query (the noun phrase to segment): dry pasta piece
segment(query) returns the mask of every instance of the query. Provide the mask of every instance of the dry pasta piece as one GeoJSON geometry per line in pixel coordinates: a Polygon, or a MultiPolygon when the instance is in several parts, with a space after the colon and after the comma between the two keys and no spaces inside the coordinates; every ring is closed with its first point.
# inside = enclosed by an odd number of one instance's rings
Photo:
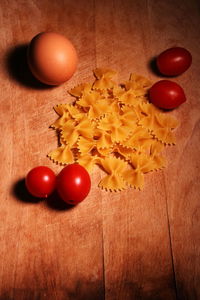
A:
{"type": "Polygon", "coordinates": [[[94,155],[95,156],[93,156],[89,154],[83,154],[85,155],[79,154],[77,160],[77,162],[87,169],[88,172],[92,172],[92,171],[94,167],[100,160],[100,158],[99,157],[94,155]]]}
{"type": "Polygon", "coordinates": [[[144,100],[143,95],[140,94],[140,92],[132,90],[127,90],[129,91],[125,91],[123,95],[121,95],[119,99],[120,103],[122,103],[129,106],[136,106],[141,103],[141,100],[144,100]]]}
{"type": "Polygon", "coordinates": [[[160,111],[160,110],[154,106],[154,105],[147,102],[141,102],[137,107],[139,114],[138,113],[139,120],[143,119],[147,117],[151,117],[151,118],[155,117],[156,114],[161,112],[160,111]]]}
{"type": "Polygon", "coordinates": [[[111,148],[113,144],[111,139],[111,135],[107,132],[103,130],[100,130],[99,128],[95,131],[95,135],[96,145],[98,149],[103,149],[107,148],[105,149],[111,148]]]}
{"type": "Polygon", "coordinates": [[[116,143],[112,151],[112,153],[113,153],[118,157],[123,157],[124,160],[128,160],[130,156],[134,151],[134,149],[132,148],[130,148],[121,144],[117,143],[116,143]]]}
{"type": "Polygon", "coordinates": [[[159,154],[164,148],[164,144],[160,142],[155,139],[154,139],[151,144],[150,149],[150,155],[154,155],[152,156],[159,154]]]}
{"type": "Polygon", "coordinates": [[[154,163],[154,167],[155,165],[154,170],[156,171],[164,168],[165,166],[166,168],[166,160],[163,156],[159,155],[154,155],[152,158],[152,159],[154,163]]]}
{"type": "Polygon", "coordinates": [[[174,128],[178,127],[179,123],[174,117],[167,115],[163,113],[157,113],[156,115],[157,121],[160,125],[160,126],[164,128],[165,127],[171,129],[176,129],[174,128]]]}
{"type": "Polygon", "coordinates": [[[73,120],[69,120],[67,123],[66,122],[62,128],[61,133],[61,135],[62,137],[65,142],[71,145],[74,145],[77,141],[79,136],[81,135],[84,137],[88,138],[92,138],[93,134],[93,126],[91,122],[88,118],[83,118],[82,121],[81,119],[77,125],[73,120]]]}
{"type": "Polygon", "coordinates": [[[146,90],[150,88],[152,86],[152,82],[146,78],[140,75],[132,73],[130,76],[130,77],[129,81],[125,82],[125,85],[124,83],[126,90],[134,89],[133,90],[141,89],[146,92],[146,90]]]}
{"type": "Polygon", "coordinates": [[[62,145],[53,151],[48,154],[48,157],[55,162],[63,165],[67,164],[75,162],[74,161],[74,156],[72,151],[69,145],[62,145]]]}
{"type": "Polygon", "coordinates": [[[122,86],[115,85],[112,90],[112,95],[114,99],[119,100],[121,97],[125,92],[124,88],[120,87],[122,86]]]}
{"type": "Polygon", "coordinates": [[[145,153],[134,152],[130,157],[130,164],[133,168],[133,170],[126,170],[123,175],[124,180],[132,187],[140,189],[142,189],[144,184],[144,174],[149,172],[163,168],[165,166],[165,162],[164,158],[155,154],[150,156],[149,156],[145,153]]]}
{"type": "Polygon", "coordinates": [[[114,86],[114,82],[109,78],[107,78],[103,76],[101,79],[96,80],[93,86],[94,89],[97,89],[104,90],[108,88],[110,88],[114,86]]]}
{"type": "Polygon", "coordinates": [[[103,76],[108,78],[112,78],[118,73],[115,71],[110,69],[102,68],[96,68],[93,72],[96,78],[99,79],[103,77],[103,76]]]}
{"type": "Polygon", "coordinates": [[[130,162],[134,169],[136,170],[140,170],[142,173],[146,173],[154,170],[155,168],[154,162],[153,161],[146,153],[136,152],[130,156],[130,162]]]}
{"type": "Polygon", "coordinates": [[[132,187],[139,189],[142,189],[144,184],[144,173],[146,173],[151,171],[154,169],[154,165],[153,163],[146,154],[142,153],[140,153],[134,152],[130,157],[130,165],[134,168],[132,169],[125,170],[124,174],[123,172],[123,177],[126,183],[132,187]]]}
{"type": "Polygon", "coordinates": [[[139,120],[138,125],[139,125],[146,129],[150,132],[154,131],[159,125],[157,122],[157,121],[154,115],[146,115],[148,116],[144,116],[139,120]]]}
{"type": "Polygon", "coordinates": [[[133,188],[141,190],[143,188],[144,184],[144,177],[143,173],[140,170],[128,169],[123,173],[123,178],[125,182],[126,182],[128,186],[133,187],[133,188]]]}
{"type": "Polygon", "coordinates": [[[96,141],[92,138],[86,138],[82,136],[81,136],[78,141],[78,149],[81,154],[88,153],[93,150],[96,146],[96,141]]]}
{"type": "Polygon", "coordinates": [[[80,120],[84,116],[82,111],[80,111],[80,109],[74,105],[70,104],[66,103],[68,104],[61,104],[54,107],[54,109],[59,116],[60,116],[51,126],[52,128],[57,129],[62,128],[62,127],[68,120],[75,119],[80,120]]]}
{"type": "Polygon", "coordinates": [[[53,161],[62,165],[72,163],[76,161],[82,165],[91,173],[96,164],[107,174],[99,183],[99,187],[108,191],[120,191],[130,186],[135,188],[142,189],[144,182],[144,177],[145,173],[161,169],[166,166],[166,161],[161,152],[166,145],[175,143],[175,137],[173,131],[178,125],[177,120],[168,113],[165,113],[148,102],[148,90],[152,85],[151,81],[142,76],[135,74],[131,74],[129,80],[122,84],[118,84],[112,80],[117,73],[113,70],[101,68],[97,68],[94,72],[96,80],[92,83],[83,83],[71,89],[69,92],[76,100],[71,103],[66,103],[57,105],[53,108],[59,117],[51,126],[59,135],[59,147],[47,155],[53,161]]]}
{"type": "Polygon", "coordinates": [[[81,84],[68,91],[70,95],[71,94],[73,96],[74,96],[78,98],[89,93],[91,91],[92,85],[89,83],[85,83],[81,84]]]}
{"type": "Polygon", "coordinates": [[[84,112],[76,105],[68,104],[66,104],[66,108],[68,112],[71,117],[72,118],[77,120],[81,120],[84,116],[84,112]]]}
{"type": "Polygon", "coordinates": [[[107,176],[106,176],[100,181],[99,186],[100,187],[107,190],[113,191],[117,191],[125,189],[126,185],[126,184],[121,175],[127,167],[127,163],[126,162],[114,157],[108,157],[110,158],[101,159],[99,163],[100,165],[107,174],[107,176]]]}
{"type": "Polygon", "coordinates": [[[151,160],[152,158],[154,163],[155,169],[153,170],[158,170],[164,168],[166,165],[166,161],[164,157],[160,155],[160,152],[163,150],[164,146],[165,145],[160,142],[156,140],[153,141],[155,142],[151,144],[150,149],[150,154],[151,160]]]}
{"type": "Polygon", "coordinates": [[[93,136],[93,130],[94,124],[86,117],[84,117],[84,118],[80,120],[78,124],[75,126],[77,127],[75,127],[79,134],[83,136],[84,137],[88,138],[92,138],[93,136]]]}
{"type": "Polygon", "coordinates": [[[99,156],[100,157],[106,157],[111,154],[112,150],[112,148],[97,148],[97,153],[99,156]]]}
{"type": "Polygon", "coordinates": [[[178,126],[178,123],[176,119],[170,116],[165,115],[160,113],[157,113],[155,116],[157,127],[156,129],[156,126],[153,130],[153,133],[158,140],[166,144],[172,145],[170,144],[175,144],[175,137],[172,132],[172,130],[178,126]]]}
{"type": "Polygon", "coordinates": [[[81,116],[83,112],[74,105],[69,103],[64,103],[66,104],[61,104],[54,107],[54,109],[59,116],[62,116],[64,112],[67,112],[70,116],[71,118],[75,118],[75,116],[81,114],[81,116]]]}
{"type": "Polygon", "coordinates": [[[67,112],[66,108],[66,104],[61,104],[54,106],[54,109],[56,113],[60,116],[62,116],[64,112],[67,112]]]}
{"type": "Polygon", "coordinates": [[[70,116],[68,112],[64,111],[61,117],[57,119],[54,123],[50,125],[51,128],[58,129],[62,128],[62,127],[67,121],[71,120],[70,116]]]}
{"type": "Polygon", "coordinates": [[[123,124],[122,120],[121,120],[119,115],[118,118],[115,114],[111,113],[110,113],[100,120],[98,127],[99,129],[104,130],[110,134],[112,142],[114,143],[117,142],[121,142],[127,139],[131,132],[131,128],[123,124]]]}
{"type": "Polygon", "coordinates": [[[94,75],[96,76],[97,80],[94,82],[93,87],[95,89],[105,90],[106,89],[113,88],[115,86],[115,82],[112,79],[112,77],[117,73],[114,71],[109,69],[105,69],[97,68],[98,69],[94,70],[94,75]]]}
{"type": "Polygon", "coordinates": [[[127,106],[125,106],[122,108],[122,112],[123,112],[120,116],[120,120],[124,126],[126,126],[130,127],[131,131],[137,127],[137,123],[138,119],[137,120],[137,115],[134,110],[130,110],[127,106]]]}
{"type": "Polygon", "coordinates": [[[147,130],[146,130],[140,126],[137,126],[130,137],[125,141],[125,145],[130,148],[142,151],[149,148],[153,141],[152,142],[153,138],[152,135],[149,134],[147,130]]]}
{"type": "Polygon", "coordinates": [[[140,119],[138,124],[149,130],[149,132],[151,132],[153,136],[163,143],[171,145],[171,144],[175,144],[175,137],[172,132],[172,128],[173,130],[178,124],[174,118],[165,115],[159,111],[151,104],[141,104],[140,107],[142,112],[141,113],[140,119]]]}
{"type": "Polygon", "coordinates": [[[111,111],[111,109],[109,105],[110,104],[108,100],[103,98],[99,95],[99,93],[94,91],[94,92],[91,93],[80,98],[77,102],[78,105],[84,107],[88,108],[88,116],[90,119],[94,119],[99,118],[105,114],[111,111]]]}
{"type": "Polygon", "coordinates": [[[175,137],[170,129],[166,128],[154,128],[152,132],[153,135],[160,141],[165,144],[171,145],[176,143],[175,137]]]}
{"type": "Polygon", "coordinates": [[[75,121],[71,120],[69,120],[62,126],[61,133],[61,137],[65,143],[70,145],[71,146],[72,146],[77,142],[79,135],[78,131],[73,129],[76,127],[75,123],[76,125],[75,121]]]}

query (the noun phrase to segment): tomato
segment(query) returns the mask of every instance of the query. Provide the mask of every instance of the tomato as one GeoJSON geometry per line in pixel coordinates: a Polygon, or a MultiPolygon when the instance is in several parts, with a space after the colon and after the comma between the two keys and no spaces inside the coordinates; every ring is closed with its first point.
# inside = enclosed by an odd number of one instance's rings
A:
{"type": "Polygon", "coordinates": [[[170,76],[174,76],[179,75],[186,71],[190,66],[192,62],[192,57],[189,51],[184,48],[178,47],[173,47],[175,48],[170,48],[166,50],[159,55],[156,60],[157,66],[160,72],[165,75],[170,76]]]}
{"type": "Polygon", "coordinates": [[[47,198],[54,190],[56,186],[56,176],[53,171],[49,168],[45,166],[38,166],[29,171],[29,172],[26,177],[25,182],[27,189],[29,193],[36,197],[41,198],[47,198]]]}
{"type": "Polygon", "coordinates": [[[85,199],[89,192],[91,187],[91,182],[90,177],[86,169],[82,166],[76,163],[65,166],[62,170],[58,175],[57,178],[57,190],[61,198],[66,202],[73,205],[77,204],[85,199]]]}
{"type": "Polygon", "coordinates": [[[167,80],[161,80],[157,82],[150,88],[149,93],[149,97],[151,102],[156,106],[160,108],[167,109],[172,109],[177,107],[181,104],[186,101],[185,93],[184,92],[181,86],[180,87],[177,83],[167,80]]]}

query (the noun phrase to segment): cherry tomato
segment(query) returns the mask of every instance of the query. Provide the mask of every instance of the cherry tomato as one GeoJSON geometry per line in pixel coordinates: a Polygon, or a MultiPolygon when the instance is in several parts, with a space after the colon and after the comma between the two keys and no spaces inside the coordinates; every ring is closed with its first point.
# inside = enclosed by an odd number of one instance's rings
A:
{"type": "Polygon", "coordinates": [[[26,177],[25,181],[27,189],[28,189],[29,193],[36,197],[41,198],[47,198],[54,190],[56,186],[56,176],[53,171],[49,168],[45,166],[38,166],[29,171],[29,172],[26,177]]]}
{"type": "Polygon", "coordinates": [[[76,163],[65,166],[62,170],[58,175],[57,178],[57,189],[60,196],[64,201],[68,203],[73,205],[77,204],[85,199],[89,192],[91,187],[91,182],[90,177],[86,169],[82,166],[76,163]]]}
{"type": "Polygon", "coordinates": [[[179,75],[186,71],[190,66],[192,62],[192,57],[189,51],[184,48],[178,47],[173,47],[175,48],[170,48],[166,50],[159,55],[156,60],[157,66],[160,72],[165,75],[170,76],[174,76],[179,75]]]}
{"type": "Polygon", "coordinates": [[[162,80],[157,82],[150,88],[149,93],[149,97],[151,102],[156,106],[160,108],[167,109],[172,109],[177,107],[181,104],[186,101],[186,98],[183,89],[177,83],[167,80],[162,80]]]}

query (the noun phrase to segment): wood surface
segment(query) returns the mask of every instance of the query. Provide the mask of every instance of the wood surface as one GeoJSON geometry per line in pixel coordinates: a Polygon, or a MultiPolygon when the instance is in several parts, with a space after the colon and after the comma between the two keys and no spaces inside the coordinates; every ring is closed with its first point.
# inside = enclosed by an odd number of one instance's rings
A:
{"type": "Polygon", "coordinates": [[[59,300],[119,300],[200,299],[200,161],[199,156],[200,134],[200,94],[199,90],[200,72],[200,5],[198,0],[78,0],[74,1],[70,0],[0,0],[0,38],[1,72],[0,123],[1,127],[0,185],[0,300],[34,300],[38,299],[59,300]],[[92,70],[97,67],[109,67],[119,71],[119,80],[128,79],[130,73],[135,72],[156,81],[162,78],[155,70],[154,59],[160,52],[172,46],[182,46],[192,52],[193,63],[190,69],[179,77],[173,79],[183,87],[187,96],[187,102],[171,113],[179,119],[180,125],[176,132],[177,142],[176,146],[167,148],[165,154],[168,161],[168,167],[162,171],[145,175],[145,186],[143,192],[131,189],[118,193],[111,193],[100,190],[97,185],[102,175],[98,169],[91,175],[92,189],[87,199],[74,208],[69,208],[54,195],[44,201],[37,201],[26,192],[24,185],[24,178],[30,169],[38,165],[47,165],[57,172],[63,169],[47,159],[46,154],[57,146],[56,134],[48,127],[56,118],[53,106],[60,103],[72,101],[67,91],[77,84],[93,80],[92,70]],[[26,47],[32,37],[42,31],[55,31],[66,35],[74,44],[78,52],[79,60],[78,68],[72,79],[60,86],[52,88],[39,83],[29,72],[26,62],[26,47]]]}

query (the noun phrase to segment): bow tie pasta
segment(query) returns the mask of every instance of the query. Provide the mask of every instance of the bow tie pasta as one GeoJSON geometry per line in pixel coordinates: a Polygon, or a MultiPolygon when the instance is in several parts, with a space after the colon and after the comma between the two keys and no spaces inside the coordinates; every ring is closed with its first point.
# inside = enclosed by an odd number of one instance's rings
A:
{"type": "Polygon", "coordinates": [[[54,162],[63,165],[70,164],[76,162],[81,164],[91,173],[95,164],[105,172],[105,176],[99,183],[99,187],[108,191],[119,191],[129,187],[133,187],[138,189],[142,189],[144,184],[144,174],[150,172],[164,168],[167,165],[165,159],[161,153],[165,146],[175,144],[175,137],[173,131],[178,125],[177,120],[173,117],[157,108],[148,101],[148,91],[152,84],[149,80],[142,76],[131,73],[129,80],[121,84],[117,84],[113,78],[117,73],[113,70],[98,68],[94,71],[95,81],[92,83],[83,83],[70,90],[68,93],[76,99],[71,103],[60,104],[53,107],[59,118],[50,126],[58,132],[59,140],[59,147],[47,155],[54,162]]]}

